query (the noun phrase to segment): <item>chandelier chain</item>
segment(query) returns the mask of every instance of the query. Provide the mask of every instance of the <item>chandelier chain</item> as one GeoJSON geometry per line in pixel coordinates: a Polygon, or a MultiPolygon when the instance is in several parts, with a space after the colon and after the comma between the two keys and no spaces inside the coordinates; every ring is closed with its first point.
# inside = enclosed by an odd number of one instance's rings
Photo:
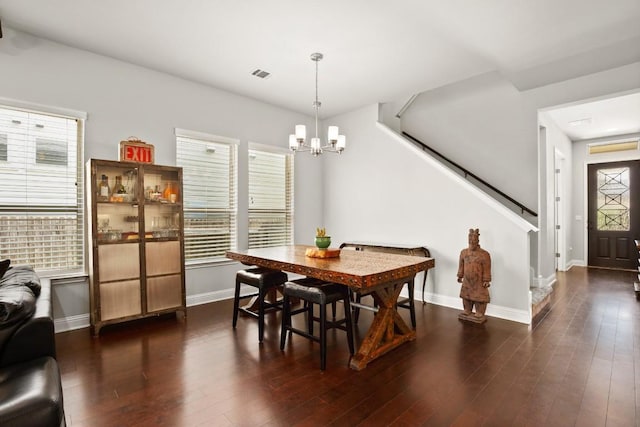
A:
{"type": "Polygon", "coordinates": [[[320,104],[318,96],[318,72],[319,62],[320,58],[314,60],[315,62],[316,67],[315,74],[315,136],[317,139],[318,135],[318,117],[320,104]]]}

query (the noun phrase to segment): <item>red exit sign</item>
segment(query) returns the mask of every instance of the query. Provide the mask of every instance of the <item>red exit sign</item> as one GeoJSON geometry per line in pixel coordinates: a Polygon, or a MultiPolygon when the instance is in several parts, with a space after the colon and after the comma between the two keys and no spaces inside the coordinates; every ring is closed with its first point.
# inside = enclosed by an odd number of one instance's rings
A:
{"type": "Polygon", "coordinates": [[[139,140],[126,140],[120,142],[120,161],[153,164],[154,162],[154,146],[143,142],[139,140]]]}

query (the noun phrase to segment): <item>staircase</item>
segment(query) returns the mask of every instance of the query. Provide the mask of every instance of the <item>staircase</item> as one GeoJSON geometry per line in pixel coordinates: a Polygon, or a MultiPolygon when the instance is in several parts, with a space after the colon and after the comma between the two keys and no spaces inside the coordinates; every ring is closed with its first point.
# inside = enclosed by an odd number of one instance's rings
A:
{"type": "Polygon", "coordinates": [[[538,214],[534,211],[505,193],[499,189],[465,168],[427,145],[423,142],[409,134],[403,131],[402,135],[424,151],[436,158],[469,181],[493,197],[507,206],[512,210],[531,222],[531,218],[537,218],[538,214]]]}
{"type": "MultiPolygon", "coordinates": [[[[486,193],[490,195],[531,223],[536,223],[538,214],[534,211],[497,188],[467,169],[448,158],[411,135],[403,131],[402,135],[418,147],[443,163],[470,182],[486,193]]],[[[532,296],[532,319],[549,308],[553,286],[545,286],[543,287],[531,287],[530,289],[532,296]]],[[[640,284],[636,283],[637,287],[637,296],[640,300],[640,284]]]]}
{"type": "Polygon", "coordinates": [[[551,295],[553,292],[553,286],[546,286],[544,287],[531,287],[532,299],[532,320],[536,318],[541,312],[546,311],[550,304],[551,300],[551,295]]]}

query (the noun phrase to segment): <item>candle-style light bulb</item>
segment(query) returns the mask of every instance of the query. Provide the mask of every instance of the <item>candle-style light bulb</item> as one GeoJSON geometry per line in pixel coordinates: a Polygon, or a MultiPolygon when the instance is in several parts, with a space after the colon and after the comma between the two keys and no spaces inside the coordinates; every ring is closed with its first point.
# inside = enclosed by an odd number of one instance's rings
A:
{"type": "Polygon", "coordinates": [[[295,134],[296,138],[299,142],[303,142],[306,138],[306,129],[305,125],[296,125],[295,128],[295,134]]]}
{"type": "Polygon", "coordinates": [[[339,132],[339,128],[336,126],[329,126],[327,136],[328,134],[328,142],[332,145],[336,144],[338,137],[339,132]]]}
{"type": "Polygon", "coordinates": [[[298,148],[298,142],[296,138],[296,135],[292,134],[290,134],[289,137],[289,148],[294,151],[298,148]]]}

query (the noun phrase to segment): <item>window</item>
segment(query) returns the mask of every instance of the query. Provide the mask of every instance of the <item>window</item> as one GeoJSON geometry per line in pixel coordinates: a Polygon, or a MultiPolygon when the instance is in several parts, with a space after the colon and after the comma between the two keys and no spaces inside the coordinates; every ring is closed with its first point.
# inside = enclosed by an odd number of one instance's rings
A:
{"type": "Polygon", "coordinates": [[[41,138],[36,138],[36,163],[41,164],[46,164],[63,166],[67,167],[67,145],[66,141],[59,141],[41,138]]]}
{"type": "Polygon", "coordinates": [[[630,173],[630,167],[618,167],[620,168],[597,169],[597,230],[604,231],[629,231],[630,227],[631,188],[630,173]]]}
{"type": "Polygon", "coordinates": [[[625,141],[621,142],[612,142],[597,144],[592,144],[588,145],[588,150],[589,154],[594,154],[616,152],[626,151],[633,150],[638,150],[639,145],[639,141],[625,141]]]}
{"type": "Polygon", "coordinates": [[[0,106],[0,180],[2,186],[0,200],[0,258],[10,258],[13,264],[29,264],[46,276],[80,273],[85,273],[84,247],[84,221],[82,167],[82,139],[83,119],[0,106]]]}
{"type": "Polygon", "coordinates": [[[6,134],[0,134],[0,161],[7,161],[7,144],[8,138],[6,134]]]}
{"type": "Polygon", "coordinates": [[[191,131],[176,129],[177,153],[177,165],[183,167],[183,187],[185,246],[185,260],[191,264],[225,259],[225,251],[236,248],[237,198],[236,181],[237,141],[191,131]]]}
{"type": "Polygon", "coordinates": [[[256,248],[293,244],[293,155],[290,153],[257,145],[251,144],[249,151],[249,248],[256,248]]]}

